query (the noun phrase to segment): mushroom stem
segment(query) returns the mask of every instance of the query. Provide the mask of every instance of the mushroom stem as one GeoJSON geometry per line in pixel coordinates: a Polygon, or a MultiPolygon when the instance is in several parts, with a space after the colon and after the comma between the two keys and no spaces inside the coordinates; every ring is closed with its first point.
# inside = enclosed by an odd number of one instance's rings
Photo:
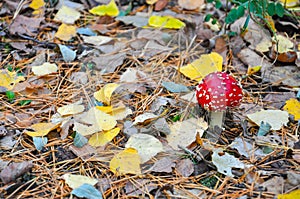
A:
{"type": "Polygon", "coordinates": [[[207,139],[214,142],[218,141],[220,134],[221,133],[215,130],[215,126],[217,126],[221,129],[223,125],[224,113],[224,111],[211,111],[210,114],[209,129],[211,130],[212,134],[207,134],[207,139]]]}

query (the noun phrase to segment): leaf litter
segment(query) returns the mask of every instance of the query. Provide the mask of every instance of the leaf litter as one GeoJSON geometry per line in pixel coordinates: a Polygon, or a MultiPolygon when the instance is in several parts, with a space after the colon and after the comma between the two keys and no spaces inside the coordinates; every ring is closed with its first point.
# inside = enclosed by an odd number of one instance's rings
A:
{"type": "MultiPolygon", "coordinates": [[[[295,94],[299,88],[299,68],[284,56],[295,56],[297,38],[278,30],[279,46],[270,45],[271,35],[261,27],[251,21],[243,38],[239,35],[220,39],[217,30],[220,21],[205,23],[199,11],[209,12],[209,2],[181,0],[174,6],[165,1],[149,1],[145,4],[126,5],[121,1],[107,1],[98,6],[69,1],[59,2],[55,7],[38,0],[24,6],[21,13],[12,1],[6,0],[1,8],[1,16],[12,16],[0,21],[1,35],[7,36],[1,40],[0,64],[2,68],[0,84],[1,103],[2,107],[0,117],[6,131],[0,138],[1,156],[1,197],[12,198],[18,197],[27,198],[38,197],[43,198],[76,196],[90,198],[159,197],[201,198],[216,197],[259,197],[266,198],[295,196],[299,182],[299,169],[295,166],[300,162],[298,134],[298,106],[295,94]],[[196,105],[193,91],[198,81],[210,72],[223,70],[233,74],[242,84],[244,91],[243,106],[226,114],[222,138],[218,144],[210,142],[204,138],[207,133],[207,113],[196,105]],[[205,30],[212,36],[206,38],[217,42],[215,46],[205,47],[201,38],[194,35],[205,30]],[[126,10],[128,5],[131,10],[125,16],[116,16],[126,10]],[[14,92],[14,97],[8,98],[7,92],[14,92]],[[265,128],[261,124],[268,123],[272,128],[265,128]],[[151,12],[152,7],[159,12],[151,12]],[[276,53],[280,62],[276,62],[276,53]],[[280,100],[275,96],[280,93],[280,100]],[[3,27],[9,27],[7,32],[3,27]]],[[[238,33],[246,18],[242,18],[229,28],[238,33]]],[[[211,7],[213,11],[224,12],[211,7]]]]}

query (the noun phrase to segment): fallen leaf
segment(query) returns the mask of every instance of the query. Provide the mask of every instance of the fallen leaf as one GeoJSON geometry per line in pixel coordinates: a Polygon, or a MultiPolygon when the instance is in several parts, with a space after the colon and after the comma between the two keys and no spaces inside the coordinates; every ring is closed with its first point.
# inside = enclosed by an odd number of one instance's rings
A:
{"type": "Polygon", "coordinates": [[[170,82],[162,81],[162,86],[166,88],[169,91],[173,93],[177,93],[188,92],[190,91],[187,87],[181,84],[177,84],[173,82],[170,82]]]}
{"type": "Polygon", "coordinates": [[[103,130],[110,130],[115,127],[117,123],[114,117],[108,114],[101,111],[95,107],[93,107],[89,110],[81,114],[76,116],[75,119],[78,122],[74,122],[74,125],[73,130],[78,132],[82,135],[84,136],[93,134],[99,132],[103,130]]]}
{"type": "Polygon", "coordinates": [[[101,71],[101,74],[113,73],[117,67],[123,64],[126,57],[126,53],[122,52],[118,52],[120,53],[106,55],[108,54],[106,54],[97,56],[93,60],[96,64],[95,68],[100,71],[101,71]]]}
{"type": "Polygon", "coordinates": [[[277,48],[278,46],[278,50],[277,50],[275,50],[279,53],[283,53],[291,51],[293,51],[294,43],[292,42],[287,38],[281,35],[277,35],[275,39],[275,37],[273,37],[273,40],[278,41],[278,42],[275,47],[277,48]]]}
{"type": "Polygon", "coordinates": [[[93,186],[89,184],[83,183],[85,184],[83,184],[77,188],[73,190],[72,190],[71,194],[78,196],[76,197],[91,199],[101,199],[103,198],[101,192],[100,192],[93,186]]]}
{"type": "Polygon", "coordinates": [[[248,118],[259,126],[261,126],[260,125],[262,121],[268,123],[272,126],[271,129],[272,130],[280,130],[283,125],[287,125],[288,121],[289,121],[288,116],[288,112],[279,110],[261,110],[261,111],[250,114],[247,115],[248,118]]]}
{"type": "Polygon", "coordinates": [[[0,75],[0,93],[3,92],[5,92],[9,90],[12,90],[17,83],[21,81],[23,81],[26,79],[22,76],[18,76],[16,71],[11,72],[5,69],[2,69],[0,75]]]}
{"type": "Polygon", "coordinates": [[[58,68],[56,64],[54,63],[52,64],[48,62],[45,62],[45,63],[39,66],[32,66],[32,70],[34,74],[38,76],[42,76],[57,72],[58,68]]]}
{"type": "Polygon", "coordinates": [[[147,25],[148,23],[148,18],[134,15],[135,16],[119,16],[115,19],[121,21],[127,25],[131,24],[137,27],[143,27],[147,25]]]}
{"type": "Polygon", "coordinates": [[[76,134],[74,138],[74,146],[80,148],[81,148],[87,144],[88,143],[88,139],[81,135],[80,133],[76,132],[76,134]]]}
{"type": "Polygon", "coordinates": [[[46,144],[47,144],[48,140],[48,138],[46,137],[33,137],[33,142],[35,146],[35,148],[39,151],[41,151],[46,144]]]}
{"type": "Polygon", "coordinates": [[[5,184],[6,184],[10,182],[14,181],[19,177],[30,170],[32,167],[33,169],[33,163],[30,161],[25,161],[21,162],[13,162],[8,165],[1,171],[0,176],[1,181],[5,184]]]}
{"type": "Polygon", "coordinates": [[[67,185],[73,189],[75,189],[83,185],[84,184],[89,184],[93,186],[99,181],[96,179],[81,175],[76,175],[67,173],[62,176],[65,181],[67,185]]]}
{"type": "Polygon", "coordinates": [[[119,10],[114,0],[111,0],[109,4],[105,5],[100,5],[93,8],[88,11],[92,14],[93,14],[101,16],[107,15],[110,16],[118,16],[119,14],[119,10]]]}
{"type": "Polygon", "coordinates": [[[184,27],[185,27],[185,23],[181,21],[180,20],[170,16],[156,16],[154,15],[150,17],[148,21],[149,26],[155,27],[158,28],[163,28],[176,29],[180,29],[184,27]]]}
{"type": "Polygon", "coordinates": [[[119,84],[113,83],[109,83],[105,85],[100,89],[100,90],[94,93],[94,95],[95,99],[99,101],[99,102],[103,102],[104,104],[109,105],[111,104],[111,98],[112,94],[117,87],[119,87],[119,84]]]}
{"type": "Polygon", "coordinates": [[[292,191],[289,193],[283,194],[279,194],[277,195],[277,199],[300,199],[300,189],[292,191]]]}
{"type": "Polygon", "coordinates": [[[247,72],[248,75],[252,75],[258,72],[259,72],[262,67],[263,66],[249,66],[247,72]]]}
{"type": "Polygon", "coordinates": [[[174,168],[176,164],[175,163],[173,159],[172,161],[172,159],[168,157],[165,157],[155,162],[153,166],[148,170],[150,171],[160,173],[172,173],[173,169],[174,168]]]}
{"type": "Polygon", "coordinates": [[[141,163],[144,163],[151,159],[153,157],[158,153],[163,151],[163,146],[161,142],[158,139],[151,135],[139,133],[131,136],[130,137],[127,142],[125,146],[127,148],[133,148],[137,150],[139,155],[141,159],[141,163]]]}
{"type": "Polygon", "coordinates": [[[300,103],[297,99],[293,98],[288,100],[287,99],[285,106],[282,108],[285,110],[290,114],[294,116],[294,120],[300,120],[300,103]]]}
{"type": "Polygon", "coordinates": [[[65,24],[74,24],[76,20],[78,20],[80,17],[80,12],[79,12],[74,9],[63,5],[58,11],[55,16],[54,19],[55,20],[61,22],[65,24]]]}
{"type": "Polygon", "coordinates": [[[288,8],[297,7],[295,6],[299,5],[299,0],[279,0],[279,2],[280,2],[285,6],[288,8]]]}
{"type": "Polygon", "coordinates": [[[183,8],[184,9],[189,10],[193,10],[199,8],[204,4],[204,0],[195,0],[197,1],[193,0],[178,0],[178,2],[179,6],[183,8]]]}
{"type": "Polygon", "coordinates": [[[113,40],[111,37],[103,36],[82,36],[83,39],[85,43],[92,44],[98,46],[105,44],[113,40]]]}
{"type": "Polygon", "coordinates": [[[268,154],[263,153],[263,151],[261,149],[257,148],[255,148],[254,144],[250,144],[252,143],[246,141],[246,140],[239,137],[237,137],[230,145],[231,148],[236,149],[239,153],[241,155],[245,156],[247,158],[252,157],[253,153],[256,157],[263,157],[267,155],[268,154]]]}
{"type": "Polygon", "coordinates": [[[146,0],[146,3],[150,5],[156,4],[155,3],[159,0],[146,0]]]}
{"type": "Polygon", "coordinates": [[[141,123],[147,122],[147,120],[152,120],[158,117],[158,116],[152,113],[144,113],[140,115],[135,118],[133,124],[134,125],[141,123]]]}
{"type": "Polygon", "coordinates": [[[45,20],[44,17],[37,18],[33,17],[28,17],[21,15],[17,15],[12,24],[8,27],[11,34],[22,34],[34,36],[36,35],[38,31],[37,30],[40,26],[41,22],[45,20]]]}
{"type": "Polygon", "coordinates": [[[68,47],[64,45],[58,44],[60,50],[62,55],[65,62],[69,62],[74,61],[74,60],[76,57],[76,52],[72,50],[68,47]]]}
{"type": "Polygon", "coordinates": [[[74,115],[80,113],[82,113],[84,110],[85,109],[83,105],[79,105],[79,104],[74,103],[72,104],[65,105],[63,106],[58,108],[57,111],[61,116],[74,115]]]}
{"type": "Polygon", "coordinates": [[[108,131],[102,132],[97,133],[91,136],[88,142],[91,146],[97,147],[100,146],[104,146],[109,142],[116,136],[119,134],[120,130],[121,129],[117,127],[117,128],[112,129],[108,131]]]}
{"type": "Polygon", "coordinates": [[[32,0],[32,1],[29,6],[31,8],[35,10],[37,10],[45,6],[45,4],[44,0],[32,0]]]}
{"type": "Polygon", "coordinates": [[[177,172],[183,176],[183,177],[187,177],[191,176],[194,171],[194,163],[189,159],[183,159],[181,160],[177,163],[175,169],[176,167],[177,172]]]}
{"type": "Polygon", "coordinates": [[[212,162],[217,168],[218,172],[230,177],[234,177],[232,173],[232,168],[239,168],[244,169],[245,167],[244,163],[240,162],[238,159],[231,155],[225,152],[223,152],[223,150],[219,148],[215,149],[214,150],[212,156],[212,162]]]}
{"type": "Polygon", "coordinates": [[[137,198],[143,194],[147,192],[147,193],[150,192],[158,187],[157,184],[150,179],[137,179],[133,181],[127,181],[125,188],[126,196],[132,197],[136,197],[137,198]]]}
{"type": "Polygon", "coordinates": [[[169,1],[167,0],[158,0],[155,4],[154,10],[157,11],[161,11],[162,10],[168,5],[169,1]]]}
{"type": "Polygon", "coordinates": [[[170,126],[171,132],[167,137],[168,144],[174,149],[178,150],[181,149],[177,146],[179,145],[185,147],[189,145],[196,140],[197,131],[198,132],[199,132],[201,136],[208,127],[207,123],[201,118],[197,119],[195,118],[191,118],[187,120],[185,120],[182,122],[176,122],[170,126]]]}
{"type": "Polygon", "coordinates": [[[222,56],[217,53],[213,52],[209,54],[207,54],[201,55],[201,57],[190,64],[187,65],[180,68],[180,72],[187,77],[193,80],[195,80],[199,81],[203,78],[210,73],[218,71],[222,71],[222,64],[223,60],[222,56]]]}
{"type": "Polygon", "coordinates": [[[69,41],[71,38],[76,36],[76,26],[64,24],[61,24],[58,29],[58,30],[55,35],[55,37],[56,37],[61,40],[65,41],[69,41]]]}
{"type": "Polygon", "coordinates": [[[56,124],[50,123],[37,123],[32,125],[29,127],[35,131],[31,132],[33,131],[25,131],[26,134],[32,137],[38,136],[41,137],[45,136],[51,131],[59,127],[60,123],[56,124]]]}
{"type": "Polygon", "coordinates": [[[114,156],[110,162],[110,169],[113,173],[122,175],[123,174],[134,174],[138,175],[141,174],[140,163],[141,165],[140,155],[139,157],[138,152],[136,149],[132,148],[127,148],[122,151],[114,156]]]}

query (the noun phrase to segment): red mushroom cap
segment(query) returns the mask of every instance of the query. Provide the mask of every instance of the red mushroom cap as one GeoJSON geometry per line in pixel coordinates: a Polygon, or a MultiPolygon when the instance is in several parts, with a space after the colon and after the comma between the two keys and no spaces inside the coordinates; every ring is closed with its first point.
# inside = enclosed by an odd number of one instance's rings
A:
{"type": "Polygon", "coordinates": [[[204,77],[201,81],[196,88],[196,97],[199,103],[202,107],[207,109],[211,111],[224,111],[228,107],[233,107],[239,105],[242,99],[243,94],[242,93],[242,89],[239,83],[235,78],[225,72],[213,72],[204,77]]]}

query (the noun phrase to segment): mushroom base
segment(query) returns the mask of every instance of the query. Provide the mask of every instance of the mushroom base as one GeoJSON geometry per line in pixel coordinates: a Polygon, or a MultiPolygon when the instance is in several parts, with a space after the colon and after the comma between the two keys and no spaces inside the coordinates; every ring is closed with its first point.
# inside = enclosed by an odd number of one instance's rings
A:
{"type": "Polygon", "coordinates": [[[219,141],[218,140],[219,138],[221,133],[220,130],[220,128],[221,130],[223,125],[224,119],[224,115],[225,115],[224,111],[215,112],[210,112],[209,128],[211,132],[207,134],[207,139],[208,139],[213,142],[219,141]],[[218,128],[215,128],[216,125],[218,128]],[[218,129],[218,131],[216,130],[218,129]]]}

